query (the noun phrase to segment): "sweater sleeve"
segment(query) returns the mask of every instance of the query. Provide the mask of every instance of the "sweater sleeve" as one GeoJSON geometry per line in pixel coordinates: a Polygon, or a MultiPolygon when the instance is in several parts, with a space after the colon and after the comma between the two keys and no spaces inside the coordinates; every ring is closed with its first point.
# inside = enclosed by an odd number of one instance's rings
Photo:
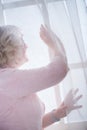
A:
{"type": "Polygon", "coordinates": [[[57,84],[58,83],[62,80],[63,80],[63,79],[67,73],[68,69],[67,64],[63,61],[61,57],[57,56],[53,61],[46,66],[41,68],[32,69],[28,70],[19,70],[15,69],[14,71],[10,72],[8,79],[7,77],[6,87],[4,88],[4,92],[8,94],[9,95],[19,97],[25,96],[47,88],[52,87],[52,86],[57,84]]]}

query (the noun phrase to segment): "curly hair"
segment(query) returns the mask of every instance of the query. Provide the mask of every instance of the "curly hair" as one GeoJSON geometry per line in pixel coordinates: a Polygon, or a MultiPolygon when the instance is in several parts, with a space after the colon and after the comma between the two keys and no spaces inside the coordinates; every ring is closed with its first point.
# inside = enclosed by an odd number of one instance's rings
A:
{"type": "Polygon", "coordinates": [[[19,62],[19,59],[21,51],[21,47],[23,47],[23,44],[22,33],[21,33],[19,28],[15,26],[9,25],[5,25],[7,26],[1,26],[0,29],[0,68],[3,68],[9,65],[9,64],[13,65],[13,66],[19,62]]]}

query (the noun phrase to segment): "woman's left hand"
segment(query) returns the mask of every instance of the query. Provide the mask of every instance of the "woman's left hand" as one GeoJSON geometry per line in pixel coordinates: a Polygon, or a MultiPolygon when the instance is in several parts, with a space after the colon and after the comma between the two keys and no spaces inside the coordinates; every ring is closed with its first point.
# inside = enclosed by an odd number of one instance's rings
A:
{"type": "Polygon", "coordinates": [[[64,100],[60,105],[55,111],[55,114],[56,118],[59,118],[57,119],[62,118],[64,117],[68,114],[73,110],[75,110],[83,107],[81,106],[83,105],[76,105],[77,102],[81,99],[82,95],[80,95],[76,96],[77,92],[78,94],[79,89],[74,89],[76,90],[72,89],[71,89],[66,96],[64,100]]]}

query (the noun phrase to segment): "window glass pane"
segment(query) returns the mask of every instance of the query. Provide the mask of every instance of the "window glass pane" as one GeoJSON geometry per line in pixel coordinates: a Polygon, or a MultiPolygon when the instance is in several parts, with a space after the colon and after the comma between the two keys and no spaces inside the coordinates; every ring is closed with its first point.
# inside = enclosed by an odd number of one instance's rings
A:
{"type": "Polygon", "coordinates": [[[71,25],[65,9],[65,6],[63,1],[57,1],[59,2],[49,3],[48,9],[49,13],[50,22],[53,28],[53,29],[56,33],[61,39],[63,43],[66,50],[67,55],[68,59],[69,64],[70,63],[74,63],[81,62],[80,55],[79,57],[78,49],[76,45],[76,41],[74,33],[72,29],[72,26],[71,25]]]}
{"type": "MultiPolygon", "coordinates": [[[[78,5],[79,19],[80,17],[81,30],[83,38],[83,44],[82,41],[80,45],[80,42],[78,43],[77,44],[77,39],[75,38],[76,36],[74,34],[73,28],[72,28],[70,20],[66,12],[65,6],[63,1],[61,1],[56,2],[47,4],[49,5],[48,7],[50,22],[53,28],[53,29],[59,36],[63,42],[64,44],[64,46],[66,50],[69,63],[74,63],[81,62],[81,61],[78,49],[78,45],[79,44],[80,51],[82,48],[82,52],[87,54],[87,43],[86,45],[87,41],[86,33],[87,31],[87,25],[86,27],[87,21],[87,17],[86,8],[84,6],[84,1],[78,2],[77,0],[77,3],[80,3],[78,5]]],[[[78,41],[80,41],[80,36],[78,34],[78,41]]],[[[79,26],[76,25],[77,31],[79,26]]],[[[82,55],[84,55],[83,53],[82,55]]]]}

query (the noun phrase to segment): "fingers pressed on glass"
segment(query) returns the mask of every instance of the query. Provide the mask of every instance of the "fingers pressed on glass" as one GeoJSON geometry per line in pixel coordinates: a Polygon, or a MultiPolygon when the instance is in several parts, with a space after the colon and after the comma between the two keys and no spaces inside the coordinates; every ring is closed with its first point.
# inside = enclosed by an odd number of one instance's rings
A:
{"type": "Polygon", "coordinates": [[[75,96],[78,92],[79,90],[80,89],[76,88],[73,93],[75,96]]]}
{"type": "Polygon", "coordinates": [[[73,100],[76,102],[81,99],[83,95],[80,95],[78,96],[73,100]]]}
{"type": "Polygon", "coordinates": [[[82,108],[82,105],[77,105],[72,107],[74,108],[72,110],[78,109],[82,108]]]}

